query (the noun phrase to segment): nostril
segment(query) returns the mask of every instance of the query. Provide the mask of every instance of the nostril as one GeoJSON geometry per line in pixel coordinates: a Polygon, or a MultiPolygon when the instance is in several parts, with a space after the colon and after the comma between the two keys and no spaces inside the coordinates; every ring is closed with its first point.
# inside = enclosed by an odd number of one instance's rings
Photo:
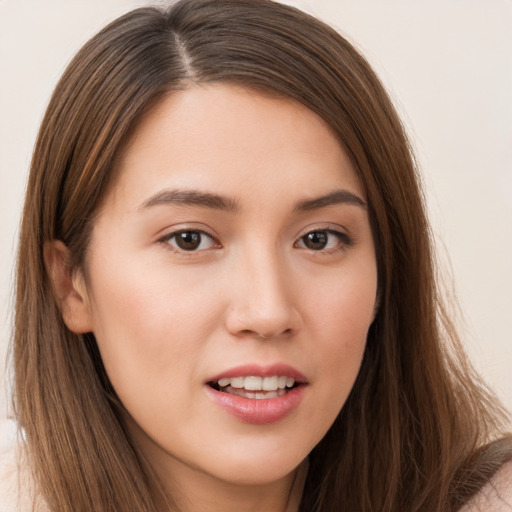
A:
{"type": "Polygon", "coordinates": [[[271,339],[284,336],[285,335],[289,335],[294,331],[290,328],[287,328],[282,331],[272,334],[271,332],[270,334],[264,333],[266,334],[259,333],[258,336],[259,337],[263,339],[271,339]]]}
{"type": "Polygon", "coordinates": [[[256,306],[251,308],[247,307],[234,308],[229,310],[226,317],[226,326],[228,331],[239,338],[243,338],[248,339],[252,337],[256,337],[262,340],[282,338],[283,336],[288,337],[299,331],[302,323],[301,317],[296,309],[292,307],[283,308],[276,305],[273,308],[260,306],[256,306]]]}

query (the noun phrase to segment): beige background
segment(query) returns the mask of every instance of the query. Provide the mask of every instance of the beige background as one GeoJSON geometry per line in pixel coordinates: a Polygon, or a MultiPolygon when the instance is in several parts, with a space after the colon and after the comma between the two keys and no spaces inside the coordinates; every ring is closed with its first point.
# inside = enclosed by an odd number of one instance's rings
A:
{"type": "MultiPolygon", "coordinates": [[[[316,14],[335,26],[361,49],[386,83],[410,132],[424,176],[430,213],[440,251],[444,275],[449,289],[453,281],[463,313],[461,324],[465,344],[477,367],[511,410],[512,406],[512,254],[512,67],[512,0],[305,0],[292,2],[316,14]]],[[[151,3],[132,0],[0,0],[0,346],[0,379],[9,338],[12,309],[12,285],[17,229],[31,150],[44,109],[53,88],[68,61],[79,47],[108,21],[133,7],[151,3]]],[[[7,385],[0,387],[0,417],[5,414],[7,385]]]]}

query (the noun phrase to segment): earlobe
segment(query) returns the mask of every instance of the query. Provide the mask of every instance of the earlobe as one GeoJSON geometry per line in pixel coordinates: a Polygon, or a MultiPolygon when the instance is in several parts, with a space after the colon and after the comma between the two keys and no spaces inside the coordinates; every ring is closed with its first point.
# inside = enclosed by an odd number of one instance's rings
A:
{"type": "Polygon", "coordinates": [[[78,334],[92,331],[92,320],[86,285],[84,281],[83,276],[80,272],[74,272],[71,265],[71,261],[69,250],[63,242],[55,240],[44,244],[44,258],[46,269],[52,285],[52,290],[56,301],[66,325],[71,331],[78,334]]]}

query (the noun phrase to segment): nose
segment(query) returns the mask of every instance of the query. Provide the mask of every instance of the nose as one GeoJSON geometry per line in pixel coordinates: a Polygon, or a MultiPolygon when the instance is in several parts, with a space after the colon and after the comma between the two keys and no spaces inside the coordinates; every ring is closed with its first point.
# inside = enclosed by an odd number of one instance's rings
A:
{"type": "Polygon", "coordinates": [[[226,318],[226,327],[229,332],[237,337],[252,336],[271,339],[294,334],[301,328],[301,318],[299,312],[294,304],[293,287],[292,277],[278,257],[275,250],[245,257],[235,272],[231,273],[230,292],[231,299],[226,318]]]}

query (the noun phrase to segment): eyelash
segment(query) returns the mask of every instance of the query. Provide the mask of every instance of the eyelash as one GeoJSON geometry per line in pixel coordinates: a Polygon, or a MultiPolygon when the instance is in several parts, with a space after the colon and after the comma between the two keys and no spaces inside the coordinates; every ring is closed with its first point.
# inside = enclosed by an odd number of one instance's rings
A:
{"type": "Polygon", "coordinates": [[[329,254],[336,253],[354,245],[354,240],[350,236],[343,232],[329,228],[317,228],[309,230],[297,240],[294,245],[306,250],[310,249],[312,253],[329,254]],[[322,248],[315,250],[307,247],[304,242],[307,236],[320,233],[330,235],[335,237],[338,239],[338,243],[334,247],[322,248]],[[304,245],[299,246],[300,242],[304,245]]]}
{"type": "Polygon", "coordinates": [[[195,253],[206,250],[211,249],[201,249],[197,248],[189,250],[175,246],[170,242],[177,237],[182,234],[198,234],[200,239],[199,246],[203,243],[203,237],[206,237],[211,240],[213,245],[217,245],[217,249],[221,247],[220,243],[210,234],[203,230],[197,229],[181,229],[166,235],[159,240],[160,243],[162,243],[175,252],[181,254],[191,256],[195,253]]]}
{"type": "MultiPolygon", "coordinates": [[[[221,245],[216,238],[204,230],[196,229],[181,229],[165,235],[157,241],[163,244],[172,251],[181,255],[192,256],[200,252],[214,248],[221,248],[221,245]],[[178,239],[176,238],[183,234],[188,234],[199,235],[199,246],[188,250],[175,245],[170,241],[178,239]],[[210,239],[213,247],[204,248],[200,248],[203,243],[203,237],[210,239]]],[[[296,247],[316,253],[323,254],[332,254],[352,246],[354,243],[353,239],[345,233],[340,231],[328,228],[319,228],[309,230],[304,234],[294,243],[294,247],[296,247]],[[325,234],[338,238],[338,243],[333,247],[313,249],[306,246],[305,242],[306,236],[315,234],[325,234]]]]}

